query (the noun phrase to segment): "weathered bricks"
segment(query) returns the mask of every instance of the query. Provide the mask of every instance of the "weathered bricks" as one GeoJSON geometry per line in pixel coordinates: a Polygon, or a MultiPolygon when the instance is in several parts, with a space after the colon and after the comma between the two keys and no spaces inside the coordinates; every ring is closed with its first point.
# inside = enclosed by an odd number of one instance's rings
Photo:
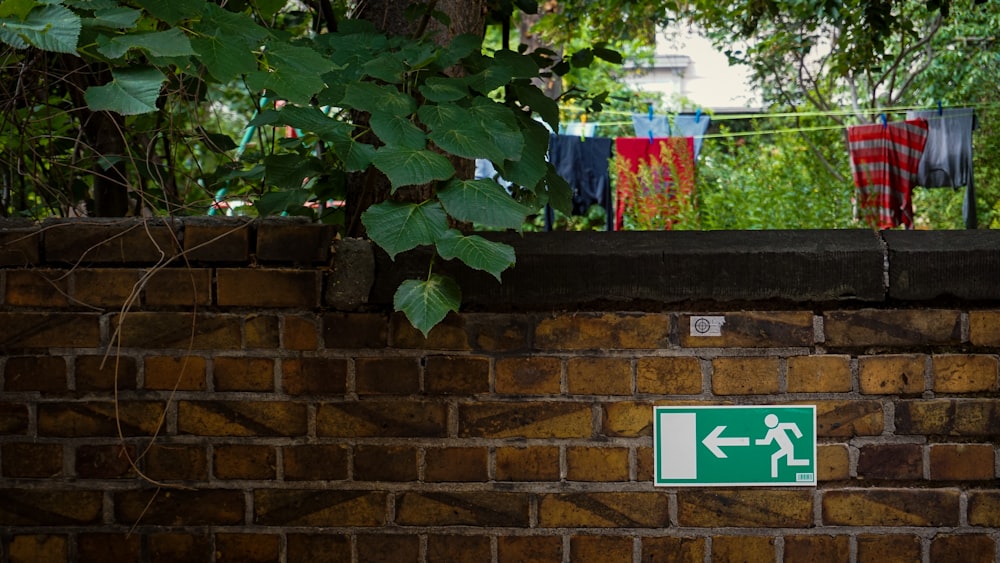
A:
{"type": "Polygon", "coordinates": [[[317,434],[321,436],[350,438],[359,437],[443,437],[447,430],[446,422],[447,414],[445,405],[440,403],[413,401],[399,402],[368,401],[364,402],[326,403],[318,406],[316,417],[317,434]]]}
{"type": "Polygon", "coordinates": [[[538,322],[535,332],[535,346],[542,350],[572,350],[625,348],[626,349],[653,349],[666,348],[670,346],[669,338],[671,326],[671,320],[667,315],[649,314],[618,315],[614,314],[562,314],[543,319],[538,322]]]}
{"type": "Polygon", "coordinates": [[[737,358],[725,357],[714,359],[712,367],[712,391],[717,395],[744,395],[767,394],[779,392],[779,359],[771,357],[757,357],[737,358]]]}
{"type": "Polygon", "coordinates": [[[724,320],[719,336],[703,336],[691,328],[691,315],[680,315],[678,330],[681,345],[685,347],[705,347],[754,348],[810,346],[814,343],[813,324],[813,315],[808,311],[777,312],[769,311],[730,313],[712,316],[722,316],[724,320]]]}
{"type": "Polygon", "coordinates": [[[856,526],[956,526],[959,521],[959,491],[951,489],[930,490],[887,489],[861,490],[827,490],[822,496],[822,522],[827,525],[856,526]]]}
{"type": "Polygon", "coordinates": [[[825,344],[832,347],[951,345],[959,344],[961,340],[960,312],[952,310],[935,310],[931,309],[907,310],[864,309],[856,311],[831,311],[824,315],[825,344]]]}
{"type": "Polygon", "coordinates": [[[683,490],[678,492],[678,521],[681,526],[704,527],[810,527],[813,523],[813,496],[806,491],[744,490],[709,490],[683,490]]]}
{"type": "Polygon", "coordinates": [[[0,526],[47,526],[100,524],[103,513],[102,493],[98,491],[65,489],[61,490],[53,488],[48,490],[0,489],[0,526]]]}
{"type": "Polygon", "coordinates": [[[217,280],[218,304],[222,306],[237,307],[287,308],[296,307],[308,309],[319,305],[321,281],[319,273],[299,270],[266,268],[256,269],[237,268],[239,269],[219,268],[216,272],[217,280]]]}
{"type": "Polygon", "coordinates": [[[655,528],[669,526],[669,509],[667,497],[656,492],[622,492],[606,493],[594,492],[592,493],[567,493],[542,495],[539,501],[539,526],[544,527],[569,528],[655,528]]]}
{"type": "Polygon", "coordinates": [[[496,527],[529,527],[529,502],[528,495],[519,493],[493,492],[405,492],[397,497],[396,506],[396,523],[403,526],[473,526],[496,527]]]}
{"type": "Polygon", "coordinates": [[[461,405],[459,412],[459,437],[491,437],[496,438],[513,437],[536,438],[580,438],[589,437],[592,433],[591,405],[565,402],[559,403],[495,403],[481,402],[476,404],[461,405]]]}
{"type": "Polygon", "coordinates": [[[386,524],[386,492],[355,490],[259,489],[253,492],[254,516],[254,523],[263,526],[319,526],[323,527],[344,526],[356,526],[363,527],[380,526],[386,524]]]}
{"type": "Polygon", "coordinates": [[[637,392],[641,394],[672,395],[683,395],[700,393],[703,387],[701,367],[701,363],[697,357],[663,357],[641,358],[637,360],[636,373],[636,384],[637,392]]]}
{"type": "Polygon", "coordinates": [[[900,434],[913,434],[959,436],[986,436],[995,435],[996,429],[1000,427],[1000,400],[990,399],[935,399],[931,400],[906,400],[896,403],[895,410],[896,432],[900,434]]]}
{"type": "Polygon", "coordinates": [[[205,436],[304,436],[307,428],[306,405],[293,402],[256,401],[180,401],[177,406],[177,432],[205,436]]]}
{"type": "Polygon", "coordinates": [[[850,362],[850,356],[842,355],[820,355],[816,356],[792,356],[787,359],[787,392],[792,393],[837,393],[848,392],[852,390],[852,378],[850,362]]]}

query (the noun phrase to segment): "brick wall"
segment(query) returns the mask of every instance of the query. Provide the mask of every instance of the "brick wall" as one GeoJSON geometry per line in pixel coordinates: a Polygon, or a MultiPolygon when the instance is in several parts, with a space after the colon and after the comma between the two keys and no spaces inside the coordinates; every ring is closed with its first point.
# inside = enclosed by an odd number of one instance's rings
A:
{"type": "MultiPolygon", "coordinates": [[[[858,255],[821,246],[781,258],[763,250],[733,271],[732,248],[677,233],[652,234],[659,246],[629,245],[613,255],[625,281],[590,276],[595,265],[580,260],[575,272],[607,292],[572,289],[564,257],[536,239],[519,250],[521,277],[535,259],[552,274],[505,288],[465,286],[472,305],[424,337],[387,308],[378,286],[407,268],[405,259],[391,264],[360,241],[334,241],[328,228],[289,221],[257,223],[191,220],[174,224],[101,221],[0,224],[0,561],[288,561],[497,561],[721,561],[973,562],[998,560],[1000,524],[998,353],[1000,341],[1000,288],[975,281],[996,266],[994,244],[960,259],[969,272],[945,268],[940,284],[947,292],[927,296],[929,281],[905,269],[931,267],[916,257],[935,248],[863,233],[867,268],[857,268],[858,255]],[[819,425],[817,488],[653,488],[652,405],[816,404],[819,425]],[[650,255],[682,254],[693,245],[710,265],[703,281],[650,275],[650,255]],[[690,337],[690,317],[707,312],[726,317],[722,337],[690,337]],[[803,261],[848,263],[809,278],[792,275],[803,261]],[[786,291],[767,292],[774,267],[794,278],[786,291]],[[963,298],[955,277],[974,281],[976,298],[963,298]],[[633,300],[617,294],[631,279],[633,300]]],[[[737,246],[758,235],[729,235],[737,246]]]]}

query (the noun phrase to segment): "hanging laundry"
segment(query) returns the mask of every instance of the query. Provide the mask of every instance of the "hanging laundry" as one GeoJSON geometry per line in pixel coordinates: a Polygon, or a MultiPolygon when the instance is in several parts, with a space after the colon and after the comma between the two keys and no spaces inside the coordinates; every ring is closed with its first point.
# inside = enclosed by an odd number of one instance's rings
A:
{"type": "Polygon", "coordinates": [[[579,136],[567,135],[550,135],[548,160],[555,168],[557,173],[570,184],[573,194],[573,215],[585,215],[590,207],[595,204],[601,205],[606,211],[608,231],[612,226],[613,209],[611,203],[611,193],[609,169],[608,163],[612,153],[612,139],[599,137],[588,138],[584,142],[579,136]]]}
{"type": "Polygon", "coordinates": [[[588,123],[575,121],[573,122],[568,122],[564,124],[560,124],[561,133],[569,136],[586,137],[593,137],[596,131],[596,123],[588,123]]]}
{"type": "Polygon", "coordinates": [[[903,122],[870,124],[848,127],[848,143],[854,182],[858,189],[858,205],[871,225],[880,229],[892,228],[901,225],[911,228],[913,223],[911,191],[916,179],[920,160],[928,137],[928,124],[926,120],[916,119],[903,122]]]}
{"type": "Polygon", "coordinates": [[[906,113],[907,120],[921,118],[927,120],[929,127],[927,141],[919,166],[916,184],[926,188],[947,187],[951,188],[966,187],[963,205],[963,217],[967,228],[976,229],[975,197],[973,173],[973,159],[972,134],[977,125],[975,111],[970,108],[950,108],[952,109],[917,111],[911,110],[906,113]]]}
{"type": "Polygon", "coordinates": [[[624,137],[615,139],[615,147],[619,161],[616,190],[615,223],[616,230],[622,230],[626,208],[636,215],[646,228],[662,228],[669,229],[678,213],[687,205],[691,204],[694,191],[694,140],[689,137],[667,137],[653,138],[652,143],[648,137],[624,137]]]}
{"type": "Polygon", "coordinates": [[[697,160],[703,141],[703,137],[706,133],[711,121],[707,115],[701,114],[681,114],[674,116],[672,126],[668,116],[656,115],[650,118],[648,114],[632,113],[632,119],[635,135],[637,137],[649,138],[650,132],[654,138],[671,137],[690,137],[694,139],[693,158],[697,160]]]}
{"type": "Polygon", "coordinates": [[[650,135],[655,138],[671,137],[671,128],[668,116],[662,115],[653,115],[651,119],[648,114],[632,113],[632,120],[636,137],[642,137],[648,139],[650,135]]]}
{"type": "Polygon", "coordinates": [[[480,158],[475,160],[475,164],[474,179],[492,179],[494,180],[510,192],[512,183],[509,181],[502,178],[491,161],[487,159],[480,158]]]}

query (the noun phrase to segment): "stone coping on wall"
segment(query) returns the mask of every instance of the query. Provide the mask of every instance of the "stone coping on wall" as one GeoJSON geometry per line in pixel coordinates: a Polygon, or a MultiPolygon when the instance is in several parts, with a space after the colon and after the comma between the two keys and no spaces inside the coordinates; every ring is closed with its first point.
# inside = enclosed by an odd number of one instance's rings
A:
{"type": "MultiPolygon", "coordinates": [[[[987,301],[1000,298],[1000,231],[876,231],[838,230],[659,232],[614,232],[484,233],[489,238],[510,244],[516,249],[517,265],[503,274],[503,283],[447,260],[434,266],[457,277],[462,285],[464,307],[477,308],[547,309],[605,303],[615,306],[709,302],[874,303],[902,303],[944,299],[987,301]]],[[[40,224],[24,220],[0,219],[0,268],[51,268],[132,266],[293,268],[320,270],[324,276],[324,293],[319,305],[336,309],[378,308],[388,306],[401,279],[425,277],[431,257],[429,249],[419,249],[390,258],[367,241],[338,238],[334,227],[290,219],[201,218],[48,220],[40,224]]]]}

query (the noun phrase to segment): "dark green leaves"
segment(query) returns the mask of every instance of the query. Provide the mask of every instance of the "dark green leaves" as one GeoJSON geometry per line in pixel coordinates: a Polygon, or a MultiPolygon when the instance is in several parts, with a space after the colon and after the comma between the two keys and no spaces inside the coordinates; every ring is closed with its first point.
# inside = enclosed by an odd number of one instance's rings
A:
{"type": "Polygon", "coordinates": [[[448,229],[446,213],[440,204],[429,202],[421,204],[409,204],[392,201],[387,201],[372,206],[362,214],[362,221],[370,238],[380,246],[393,258],[399,253],[424,245],[432,245],[443,236],[448,229]]]}
{"type": "Polygon", "coordinates": [[[458,285],[452,278],[438,274],[433,274],[426,280],[406,280],[399,287],[394,296],[394,307],[405,314],[410,323],[426,337],[431,329],[443,319],[449,311],[458,311],[461,301],[461,291],[458,285]]]}
{"type": "Polygon", "coordinates": [[[160,71],[153,68],[137,68],[113,71],[113,81],[106,85],[88,88],[84,96],[88,106],[92,111],[111,111],[126,115],[148,113],[156,111],[156,101],[160,91],[161,84],[165,81],[165,77],[160,71]]]}
{"type": "Polygon", "coordinates": [[[80,17],[65,7],[54,4],[33,7],[26,15],[15,10],[0,18],[0,40],[18,49],[23,49],[30,45],[44,50],[62,53],[75,53],[82,24],[80,17]]]}

